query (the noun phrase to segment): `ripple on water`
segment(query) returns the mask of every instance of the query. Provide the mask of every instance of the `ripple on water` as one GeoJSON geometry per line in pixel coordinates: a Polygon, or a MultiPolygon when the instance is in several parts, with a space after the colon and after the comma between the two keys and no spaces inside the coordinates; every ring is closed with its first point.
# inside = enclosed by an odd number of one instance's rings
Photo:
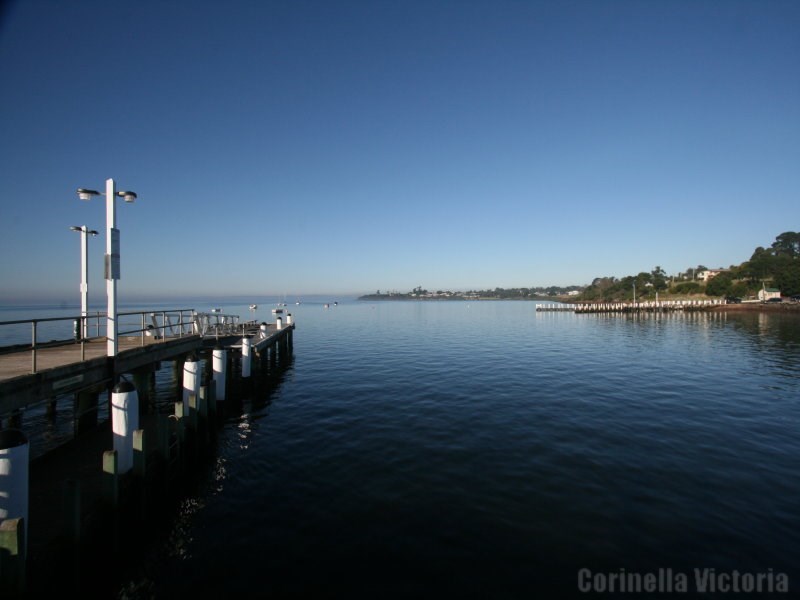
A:
{"type": "Polygon", "coordinates": [[[536,313],[530,303],[428,303],[342,304],[327,312],[298,306],[293,373],[270,398],[270,404],[226,425],[219,451],[225,468],[221,484],[192,518],[191,559],[180,581],[168,564],[155,586],[163,593],[224,589],[207,574],[212,565],[229,573],[224,591],[319,591],[314,582],[323,581],[337,593],[395,590],[411,593],[529,595],[545,582],[572,594],[578,568],[643,570],[667,567],[687,572],[704,567],[752,572],[771,568],[799,575],[792,557],[800,554],[797,461],[799,442],[798,328],[790,322],[704,315],[674,315],[642,318],[536,313]]]}

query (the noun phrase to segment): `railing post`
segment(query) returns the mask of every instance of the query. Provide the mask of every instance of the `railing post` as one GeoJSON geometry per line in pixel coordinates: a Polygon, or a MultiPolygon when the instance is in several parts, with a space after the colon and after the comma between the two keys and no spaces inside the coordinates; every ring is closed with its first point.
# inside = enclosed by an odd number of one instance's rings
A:
{"type": "Polygon", "coordinates": [[[32,322],[32,373],[36,373],[37,364],[36,363],[36,353],[37,331],[37,323],[34,319],[32,322]]]}
{"type": "Polygon", "coordinates": [[[145,314],[143,311],[141,314],[141,346],[145,346],[145,314]]]}

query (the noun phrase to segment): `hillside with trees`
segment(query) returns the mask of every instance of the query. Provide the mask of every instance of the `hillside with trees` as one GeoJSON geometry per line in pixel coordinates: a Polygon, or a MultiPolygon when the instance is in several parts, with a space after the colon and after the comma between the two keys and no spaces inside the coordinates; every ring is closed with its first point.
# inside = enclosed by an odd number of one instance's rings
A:
{"type": "Polygon", "coordinates": [[[657,266],[651,271],[619,278],[611,277],[597,277],[577,299],[581,301],[618,301],[631,300],[635,292],[637,300],[651,300],[658,294],[661,299],[667,299],[668,296],[702,294],[713,297],[733,296],[745,298],[756,295],[762,287],[778,288],[783,296],[800,295],[800,233],[790,231],[779,234],[769,248],[757,247],[748,261],[722,269],[704,282],[698,280],[698,275],[710,270],[703,265],[689,268],[684,272],[669,278],[661,267],[657,266]]]}

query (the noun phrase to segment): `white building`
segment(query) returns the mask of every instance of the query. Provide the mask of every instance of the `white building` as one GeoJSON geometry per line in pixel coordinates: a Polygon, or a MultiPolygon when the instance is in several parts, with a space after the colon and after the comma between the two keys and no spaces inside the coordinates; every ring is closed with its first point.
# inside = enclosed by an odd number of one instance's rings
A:
{"type": "Polygon", "coordinates": [[[775,288],[764,288],[758,291],[758,299],[762,301],[768,300],[772,298],[781,298],[781,294],[779,290],[775,288]]]}
{"type": "Polygon", "coordinates": [[[701,271],[697,273],[697,279],[703,281],[707,281],[720,274],[729,271],[729,269],[709,269],[707,270],[701,271]]]}

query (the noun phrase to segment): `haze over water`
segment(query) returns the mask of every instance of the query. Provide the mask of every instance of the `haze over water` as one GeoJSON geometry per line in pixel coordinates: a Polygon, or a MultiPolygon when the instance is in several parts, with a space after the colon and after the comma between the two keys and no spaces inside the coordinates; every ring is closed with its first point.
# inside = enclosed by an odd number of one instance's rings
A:
{"type": "Polygon", "coordinates": [[[800,552],[800,484],[798,480],[800,393],[800,319],[787,315],[706,313],[632,317],[537,313],[530,302],[347,302],[326,310],[317,303],[290,308],[297,320],[294,362],[270,397],[245,402],[243,414],[229,419],[222,432],[216,462],[199,494],[187,502],[167,542],[161,542],[124,588],[128,595],[168,597],[192,593],[335,597],[436,596],[534,597],[544,592],[578,596],[578,571],[647,573],[666,568],[691,575],[693,569],[787,574],[793,591],[800,582],[796,559],[800,552]]]}

